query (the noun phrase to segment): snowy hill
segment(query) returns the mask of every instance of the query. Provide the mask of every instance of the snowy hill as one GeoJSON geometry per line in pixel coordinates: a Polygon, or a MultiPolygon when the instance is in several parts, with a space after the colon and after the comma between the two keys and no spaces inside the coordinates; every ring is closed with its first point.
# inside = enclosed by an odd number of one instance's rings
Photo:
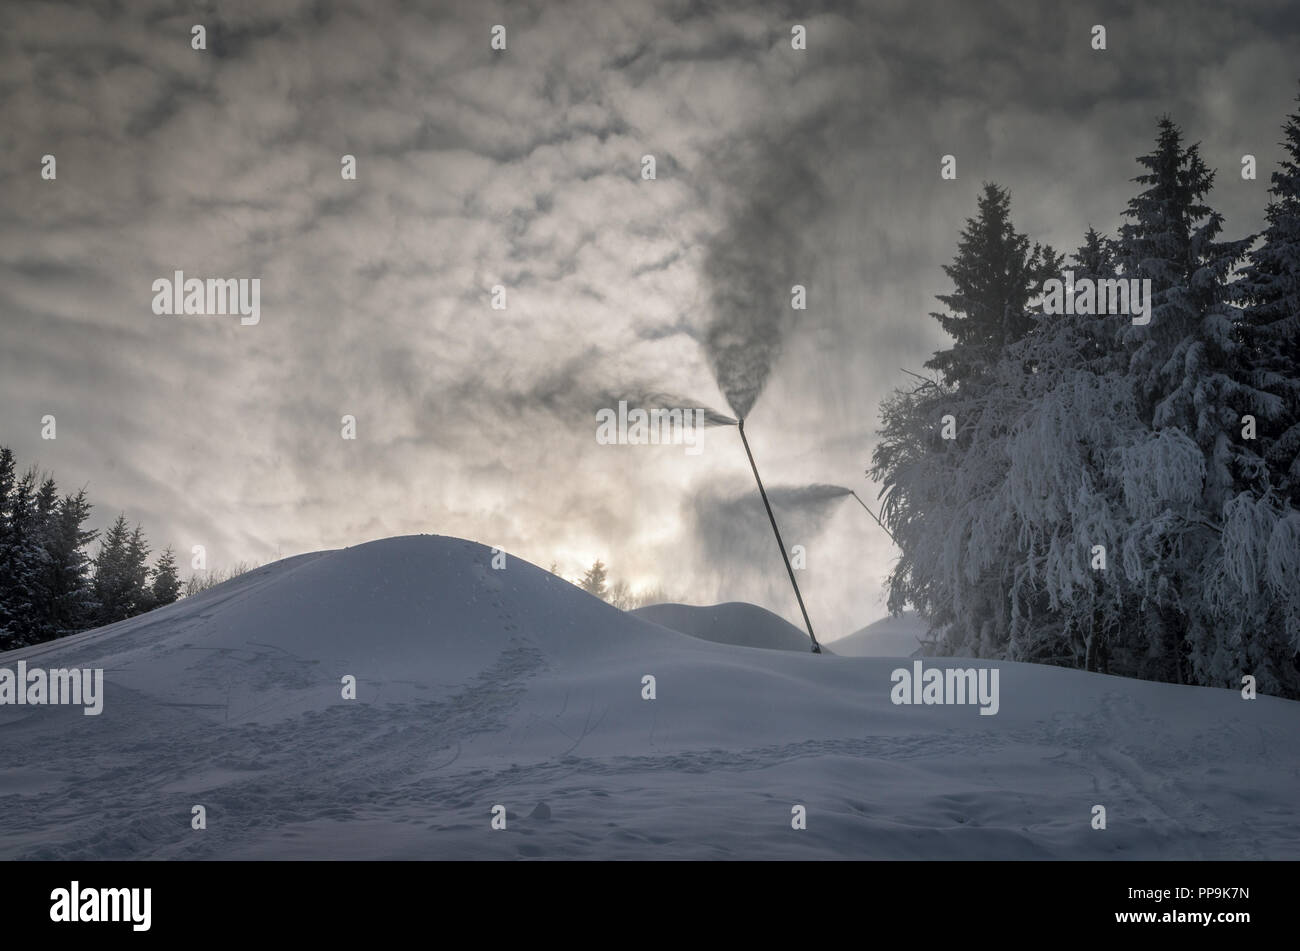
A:
{"type": "Polygon", "coordinates": [[[670,603],[651,605],[629,612],[653,623],[712,642],[760,648],[810,652],[811,645],[807,634],[776,614],[755,605],[738,601],[709,606],[698,606],[670,603]]]}
{"type": "Polygon", "coordinates": [[[927,637],[927,624],[914,613],[908,610],[900,617],[889,616],[872,623],[830,644],[834,652],[843,656],[860,657],[911,657],[920,647],[919,640],[927,637]]]}
{"type": "Polygon", "coordinates": [[[1300,849],[1300,705],[1267,697],[1245,702],[1235,690],[1178,687],[1013,663],[994,664],[1001,678],[998,713],[984,717],[974,705],[896,705],[890,701],[894,660],[740,648],[685,635],[612,608],[538,567],[510,558],[504,571],[492,569],[489,548],[438,536],[412,536],[287,559],[159,611],[61,641],[0,655],[0,667],[101,667],[106,671],[103,713],[86,717],[75,707],[0,706],[0,858],[560,858],[1055,858],[1292,858],[1300,849]],[[1109,811],[1106,831],[1089,827],[1094,803],[1109,811]],[[794,806],[807,808],[807,829],[790,827],[794,806]],[[341,697],[344,675],[356,677],[357,700],[341,697]],[[190,828],[195,805],[206,809],[207,829],[190,828]],[[507,829],[491,829],[495,805],[505,807],[507,829]],[[642,699],[647,677],[654,677],[655,700],[642,699]]]}

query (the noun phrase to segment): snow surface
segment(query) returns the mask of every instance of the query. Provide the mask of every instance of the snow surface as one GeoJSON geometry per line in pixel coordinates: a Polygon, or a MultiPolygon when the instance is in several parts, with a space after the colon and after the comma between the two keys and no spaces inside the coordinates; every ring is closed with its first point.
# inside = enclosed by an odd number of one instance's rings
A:
{"type": "Polygon", "coordinates": [[[921,649],[921,641],[928,637],[928,625],[913,612],[907,611],[899,617],[888,616],[838,640],[829,643],[835,654],[854,657],[911,657],[921,649]]]}
{"type": "Polygon", "coordinates": [[[696,606],[672,603],[651,605],[629,612],[637,617],[692,636],[718,643],[760,648],[811,652],[811,643],[807,634],[781,617],[763,608],[742,601],[708,606],[696,606]]]}
{"type": "Polygon", "coordinates": [[[1295,858],[1300,852],[1300,705],[1272,698],[1244,701],[1237,691],[1155,684],[1047,667],[1000,662],[1000,713],[981,717],[976,706],[896,706],[890,702],[890,672],[904,661],[731,646],[688,636],[605,605],[544,570],[514,558],[495,571],[488,547],[438,536],[410,536],[287,559],[152,613],[67,639],[0,655],[0,666],[105,667],[105,709],[97,718],[70,707],[0,706],[0,857],[7,858],[1168,858],[1295,858]],[[356,675],[359,700],[342,700],[340,677],[356,675]],[[1108,829],[1090,828],[1092,805],[1107,806],[1108,829]],[[191,830],[192,805],[207,807],[207,830],[191,830]],[[791,807],[807,807],[807,830],[791,829],[791,807]],[[642,700],[642,676],[656,677],[657,700],[642,700]],[[507,808],[507,830],[490,826],[495,803],[507,808]]]}

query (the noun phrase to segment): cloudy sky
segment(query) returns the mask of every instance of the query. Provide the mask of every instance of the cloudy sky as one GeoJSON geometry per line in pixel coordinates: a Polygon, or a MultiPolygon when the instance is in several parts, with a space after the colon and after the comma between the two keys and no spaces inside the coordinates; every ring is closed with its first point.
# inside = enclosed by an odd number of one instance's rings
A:
{"type": "MultiPolygon", "coordinates": [[[[258,2],[8,4],[0,53],[0,441],[71,488],[87,486],[100,525],[120,511],[144,524],[155,547],[205,545],[212,568],[421,531],[473,538],[574,577],[597,556],[635,586],[659,585],[693,602],[748,599],[798,619],[735,429],[709,429],[700,456],[679,447],[598,446],[595,410],[660,393],[728,411],[707,350],[720,319],[747,320],[735,339],[770,343],[771,371],[746,428],[768,484],[838,483],[875,497],[864,477],[881,397],[944,342],[928,313],[983,181],[1009,186],[1016,226],[1062,250],[1076,248],[1087,225],[1114,231],[1160,114],[1170,113],[1220,173],[1214,199],[1233,237],[1258,229],[1282,125],[1300,80],[1300,13],[1292,0],[1251,3],[712,3],[258,2]],[[178,269],[190,276],[261,279],[261,321],[153,314],[151,284],[178,269]],[[1258,155],[1260,180],[1240,180],[1241,154],[1258,155]],[[808,286],[808,310],[789,310],[789,285],[808,286]],[[958,179],[940,180],[940,157],[956,155],[958,179]],[[1107,26],[1107,50],[1090,48],[1092,25],[1107,26]],[[357,417],[357,440],[340,438],[342,415],[357,417]],[[807,50],[791,50],[792,25],[806,26],[807,50]],[[489,48],[493,25],[506,26],[507,50],[489,48]],[[340,176],[342,155],[357,156],[357,180],[340,176]],[[190,48],[195,23],[206,27],[207,50],[190,48]],[[56,156],[57,179],[41,179],[43,155],[56,156]],[[40,438],[44,415],[57,417],[57,439],[40,438]],[[495,284],[508,289],[504,311],[490,307],[495,284]],[[645,154],[656,156],[656,180],[640,177],[645,154]]],[[[805,598],[823,640],[847,633],[884,613],[881,582],[893,558],[888,540],[852,501],[781,511],[787,543],[806,545],[805,598]]]]}

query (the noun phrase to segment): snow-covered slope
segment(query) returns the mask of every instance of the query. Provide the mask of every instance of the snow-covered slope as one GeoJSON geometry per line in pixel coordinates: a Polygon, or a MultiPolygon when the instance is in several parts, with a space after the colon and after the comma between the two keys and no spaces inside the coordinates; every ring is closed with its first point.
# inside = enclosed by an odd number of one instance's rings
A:
{"type": "Polygon", "coordinates": [[[713,642],[741,646],[809,652],[811,645],[807,634],[776,614],[755,605],[741,602],[730,602],[708,606],[698,606],[670,603],[651,605],[631,611],[633,615],[671,629],[713,642]]]}
{"type": "Polygon", "coordinates": [[[927,638],[927,623],[908,610],[898,617],[889,616],[872,623],[838,640],[829,643],[835,653],[845,656],[860,657],[909,657],[920,649],[920,640],[927,638]]]}
{"type": "Polygon", "coordinates": [[[895,706],[890,699],[892,660],[742,648],[701,640],[620,612],[522,560],[495,571],[489,548],[456,539],[418,535],[288,559],[168,608],[53,644],[0,655],[0,666],[103,667],[107,692],[102,716],[83,716],[79,708],[0,706],[0,858],[780,857],[1011,858],[1294,857],[1300,849],[1300,705],[1269,698],[1246,702],[1237,691],[1159,685],[1051,668],[1000,663],[1000,712],[982,717],[975,706],[895,706]],[[1108,829],[1090,828],[1093,804],[1106,805],[1108,829]],[[343,676],[357,677],[358,700],[341,698],[343,676]],[[790,827],[794,806],[807,808],[807,829],[790,827]],[[191,829],[193,806],[206,809],[207,829],[191,829]],[[497,804],[505,808],[507,829],[490,827],[497,804]]]}

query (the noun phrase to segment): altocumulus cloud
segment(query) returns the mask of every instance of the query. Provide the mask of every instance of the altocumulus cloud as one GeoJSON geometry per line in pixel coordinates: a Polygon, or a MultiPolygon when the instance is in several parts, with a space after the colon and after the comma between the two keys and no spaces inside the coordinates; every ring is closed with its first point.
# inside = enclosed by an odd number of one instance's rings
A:
{"type": "MultiPolygon", "coordinates": [[[[120,508],[145,523],[156,546],[204,543],[216,565],[423,531],[469,536],[573,573],[598,554],[621,576],[659,581],[697,599],[750,598],[797,619],[768,561],[700,511],[748,478],[735,432],[709,429],[703,455],[595,444],[594,411],[622,397],[674,395],[727,411],[715,374],[718,340],[764,340],[767,387],[753,398],[750,439],[772,482],[861,485],[880,396],[942,343],[927,313],[983,179],[1012,187],[1015,220],[1037,239],[1073,249],[1087,223],[1113,231],[1156,115],[1169,111],[1223,168],[1253,150],[1265,170],[1276,158],[1276,126],[1293,93],[1297,23],[1281,4],[1234,11],[1206,2],[1155,16],[1148,7],[970,10],[960,5],[812,3],[799,11],[810,49],[790,50],[788,7],[750,3],[397,4],[295,3],[15,6],[0,41],[0,406],[0,439],[71,486],[88,483],[102,524],[120,508]],[[195,277],[260,277],[262,322],[152,315],[150,283],[179,269],[195,277]],[[764,312],[761,298],[798,282],[810,289],[807,312],[764,312]],[[1090,23],[1107,23],[1111,56],[1088,50],[1090,23]],[[958,155],[959,180],[939,182],[938,157],[958,155]],[[57,156],[58,181],[39,181],[40,156],[57,156]],[[39,419],[56,414],[59,439],[41,441],[39,419]],[[489,50],[489,29],[508,27],[507,51],[489,50]],[[357,441],[339,439],[341,415],[357,417],[357,441]],[[190,49],[192,24],[207,26],[208,50],[190,49]],[[357,156],[357,181],[341,180],[341,155],[357,156]],[[656,156],[657,180],[640,180],[641,155],[656,156]],[[505,310],[489,307],[496,284],[508,289],[505,310]]],[[[791,525],[809,551],[808,600],[819,630],[833,636],[877,616],[890,546],[864,519],[844,512],[791,525]]],[[[1261,190],[1232,189],[1224,175],[1217,199],[1234,234],[1258,227],[1261,190]]]]}

